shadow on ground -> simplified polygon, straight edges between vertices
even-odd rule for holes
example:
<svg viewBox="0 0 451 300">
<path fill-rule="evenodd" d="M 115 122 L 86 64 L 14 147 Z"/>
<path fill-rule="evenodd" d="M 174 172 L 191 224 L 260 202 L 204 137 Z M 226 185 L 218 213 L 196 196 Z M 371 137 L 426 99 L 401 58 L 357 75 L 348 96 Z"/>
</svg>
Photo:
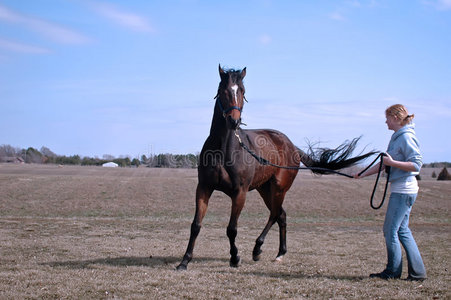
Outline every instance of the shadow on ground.
<svg viewBox="0 0 451 300">
<path fill-rule="evenodd" d="M 312 279 L 317 278 L 335 280 L 356 281 L 360 281 L 368 278 L 368 276 L 361 276 L 343 275 L 339 275 L 317 274 L 294 273 L 278 272 L 263 272 L 256 271 L 252 272 L 245 272 L 248 274 L 253 276 L 268 277 L 290 279 Z"/>
<path fill-rule="evenodd" d="M 181 261 L 181 257 L 172 257 L 152 256 L 147 257 L 127 257 L 103 258 L 88 260 L 82 260 L 60 261 L 40 263 L 43 265 L 54 267 L 60 267 L 72 269 L 80 269 L 89 268 L 93 265 L 106 265 L 119 267 L 140 266 L 154 267 L 167 266 L 174 266 Z M 222 261 L 220 260 L 229 261 L 226 259 L 221 259 L 209 257 L 196 257 L 196 261 L 205 261 L 203 262 L 211 261 Z"/>
</svg>

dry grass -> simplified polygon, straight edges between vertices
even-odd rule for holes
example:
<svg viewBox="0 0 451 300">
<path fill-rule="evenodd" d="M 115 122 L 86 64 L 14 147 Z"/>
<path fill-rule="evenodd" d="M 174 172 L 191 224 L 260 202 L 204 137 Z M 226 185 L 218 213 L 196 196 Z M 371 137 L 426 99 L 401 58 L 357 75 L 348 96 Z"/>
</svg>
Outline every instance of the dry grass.
<svg viewBox="0 0 451 300">
<path fill-rule="evenodd" d="M 189 238 L 189 228 L 194 212 L 194 193 L 197 180 L 196 170 L 140 169 L 108 169 L 96 167 L 63 167 L 35 165 L 2 165 L 0 170 L 0 299 L 37 298 L 41 299 L 64 298 L 76 299 L 99 298 L 147 299 L 151 297 L 176 299 L 309 298 L 347 298 L 449 299 L 451 295 L 449 268 L 451 243 L 449 210 L 450 206 L 451 182 L 438 182 L 425 175 L 420 183 L 421 192 L 412 212 L 411 226 L 427 267 L 428 280 L 420 283 L 401 280 L 382 281 L 367 278 L 369 273 L 383 270 L 386 261 L 384 243 L 381 229 L 385 206 L 379 211 L 372 210 L 367 202 L 374 180 L 351 180 L 334 176 L 313 177 L 307 172 L 300 173 L 288 195 L 284 206 L 288 215 L 288 253 L 281 263 L 273 262 L 278 248 L 278 232 L 276 227 L 270 232 L 263 248 L 262 261 L 253 263 L 251 255 L 255 240 L 265 224 L 268 213 L 256 192 L 249 192 L 247 203 L 240 218 L 237 242 L 242 260 L 241 266 L 235 269 L 228 266 L 229 252 L 228 241 L 225 233 L 230 211 L 230 200 L 220 193 L 214 192 L 194 253 L 195 257 L 185 273 L 173 271 L 183 256 Z"/>
</svg>

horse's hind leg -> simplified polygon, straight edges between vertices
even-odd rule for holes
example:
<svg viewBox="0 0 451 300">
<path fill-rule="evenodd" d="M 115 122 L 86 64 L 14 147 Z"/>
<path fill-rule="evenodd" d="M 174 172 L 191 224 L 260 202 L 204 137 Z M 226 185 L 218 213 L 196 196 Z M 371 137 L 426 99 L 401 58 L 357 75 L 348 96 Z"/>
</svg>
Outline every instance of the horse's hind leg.
<svg viewBox="0 0 451 300">
<path fill-rule="evenodd" d="M 276 258 L 277 261 L 280 261 L 287 251 L 286 242 L 286 214 L 282 207 L 280 207 L 279 213 L 278 217 L 276 214 L 271 214 L 265 227 L 263 231 L 257 239 L 253 251 L 253 260 L 258 261 L 262 252 L 261 248 L 263 244 L 267 234 L 274 223 L 277 221 L 279 228 L 279 251 Z"/>
<path fill-rule="evenodd" d="M 262 252 L 261 247 L 263 244 L 267 234 L 272 226 L 275 222 L 277 218 L 278 217 L 274 215 L 270 215 L 269 219 L 263 231 L 257 239 L 253 250 L 253 260 L 256 261 L 260 260 L 260 255 Z"/>
<path fill-rule="evenodd" d="M 270 215 L 266 225 L 259 237 L 257 239 L 253 251 L 253 260 L 258 261 L 262 252 L 261 248 L 263 244 L 267 234 L 275 222 L 277 222 L 279 226 L 279 251 L 276 260 L 280 260 L 287 251 L 286 242 L 286 214 L 282 207 L 282 204 L 284 200 L 285 192 L 279 190 L 269 182 L 259 188 L 258 190 L 270 212 Z"/>
<path fill-rule="evenodd" d="M 286 213 L 282 207 L 280 209 L 280 214 L 277 220 L 277 222 L 279 226 L 279 236 L 280 242 L 279 247 L 279 251 L 276 258 L 276 261 L 280 261 L 287 251 L 286 242 Z"/>
<path fill-rule="evenodd" d="M 190 237 L 187 249 L 181 263 L 177 266 L 177 270 L 186 270 L 188 264 L 192 259 L 193 255 L 193 251 L 196 239 L 200 231 L 202 221 L 206 213 L 209 199 L 213 191 L 211 189 L 205 188 L 199 185 L 198 184 L 196 192 L 196 210 L 194 218 L 191 227 Z"/>
</svg>

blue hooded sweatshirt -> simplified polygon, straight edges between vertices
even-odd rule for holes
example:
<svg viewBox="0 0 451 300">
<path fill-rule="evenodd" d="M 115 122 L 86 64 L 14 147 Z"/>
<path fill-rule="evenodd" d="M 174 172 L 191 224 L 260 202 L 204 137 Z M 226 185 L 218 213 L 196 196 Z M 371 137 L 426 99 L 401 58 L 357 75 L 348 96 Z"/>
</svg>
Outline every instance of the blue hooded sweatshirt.
<svg viewBox="0 0 451 300">
<path fill-rule="evenodd" d="M 414 172 L 408 172 L 397 168 L 391 167 L 390 174 L 390 183 L 399 180 L 403 180 L 410 181 L 414 180 L 414 176 L 419 174 L 422 164 L 422 158 L 419 147 L 419 143 L 414 130 L 415 125 L 411 123 L 401 128 L 397 131 L 393 133 L 387 149 L 387 153 L 395 160 L 400 161 L 411 162 L 414 164 L 416 171 Z"/>
</svg>

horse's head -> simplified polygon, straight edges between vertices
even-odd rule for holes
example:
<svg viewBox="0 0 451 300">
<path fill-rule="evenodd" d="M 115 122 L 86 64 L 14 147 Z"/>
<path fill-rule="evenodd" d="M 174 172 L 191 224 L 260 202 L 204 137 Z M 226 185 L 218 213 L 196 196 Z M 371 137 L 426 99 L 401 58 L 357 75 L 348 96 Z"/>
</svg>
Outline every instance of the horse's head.
<svg viewBox="0 0 451 300">
<path fill-rule="evenodd" d="M 246 74 L 246 67 L 242 70 L 232 70 L 234 69 L 224 70 L 219 64 L 219 72 L 221 80 L 218 88 L 218 92 L 215 98 L 217 102 L 216 109 L 220 109 L 223 116 L 226 120 L 227 126 L 232 129 L 236 129 L 240 125 L 241 119 L 241 113 L 243 108 L 245 97 L 245 89 L 243 83 L 243 79 Z"/>
</svg>

